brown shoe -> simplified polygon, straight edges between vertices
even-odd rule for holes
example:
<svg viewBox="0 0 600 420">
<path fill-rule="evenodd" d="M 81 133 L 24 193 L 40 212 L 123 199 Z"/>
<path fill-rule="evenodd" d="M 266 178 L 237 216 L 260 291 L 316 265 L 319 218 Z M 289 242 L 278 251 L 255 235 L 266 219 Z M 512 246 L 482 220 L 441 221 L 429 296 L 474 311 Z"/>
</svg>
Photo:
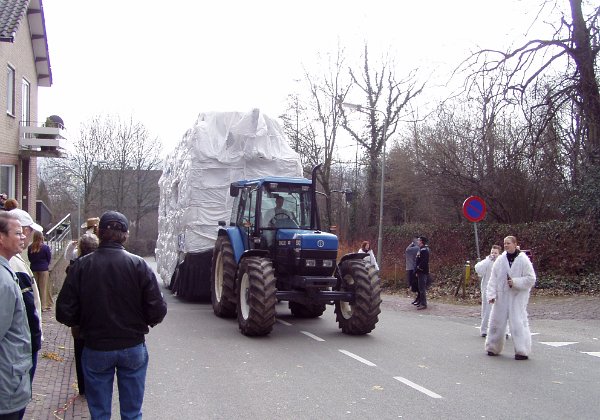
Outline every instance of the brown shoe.
<svg viewBox="0 0 600 420">
<path fill-rule="evenodd" d="M 515 360 L 527 360 L 528 358 L 528 356 L 524 355 L 516 354 L 515 356 Z"/>
<path fill-rule="evenodd" d="M 423 305 L 419 305 L 418 307 L 417 305 L 417 310 L 422 310 L 427 309 L 427 306 Z"/>
</svg>

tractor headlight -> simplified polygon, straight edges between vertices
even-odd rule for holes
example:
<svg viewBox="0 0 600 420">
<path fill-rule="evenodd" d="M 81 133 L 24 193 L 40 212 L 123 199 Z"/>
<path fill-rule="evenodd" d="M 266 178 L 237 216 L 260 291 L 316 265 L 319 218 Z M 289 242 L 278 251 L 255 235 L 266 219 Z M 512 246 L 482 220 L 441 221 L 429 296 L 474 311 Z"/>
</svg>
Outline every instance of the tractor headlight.
<svg viewBox="0 0 600 420">
<path fill-rule="evenodd" d="M 323 260 L 323 267 L 333 267 L 333 261 L 331 260 Z"/>
<path fill-rule="evenodd" d="M 305 261 L 305 265 L 308 267 L 315 267 L 316 265 L 316 260 L 312 259 L 308 259 Z"/>
</svg>

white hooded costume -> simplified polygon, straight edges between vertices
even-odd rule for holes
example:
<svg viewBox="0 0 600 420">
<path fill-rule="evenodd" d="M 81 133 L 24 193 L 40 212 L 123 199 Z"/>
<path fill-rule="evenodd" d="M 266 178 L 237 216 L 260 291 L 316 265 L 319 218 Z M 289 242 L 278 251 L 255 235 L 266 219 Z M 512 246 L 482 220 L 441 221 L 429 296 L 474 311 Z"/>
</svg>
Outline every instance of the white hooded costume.
<svg viewBox="0 0 600 420">
<path fill-rule="evenodd" d="M 489 302 L 486 291 L 491 275 L 492 269 L 494 262 L 489 255 L 486 258 L 475 265 L 475 270 L 481 281 L 480 287 L 482 304 L 481 309 L 481 317 L 480 334 L 483 336 L 487 335 L 489 320 L 492 306 Z"/>
<path fill-rule="evenodd" d="M 528 356 L 531 351 L 531 335 L 528 322 L 527 306 L 531 288 L 535 285 L 536 277 L 532 264 L 525 252 L 519 252 L 510 267 L 506 250 L 497 259 L 492 268 L 491 276 L 486 289 L 487 300 L 495 299 L 490 316 L 488 331 L 485 346 L 486 351 L 498 354 L 503 350 L 507 320 L 510 327 L 516 355 Z M 513 285 L 511 289 L 507 281 L 508 277 L 512 278 Z"/>
</svg>

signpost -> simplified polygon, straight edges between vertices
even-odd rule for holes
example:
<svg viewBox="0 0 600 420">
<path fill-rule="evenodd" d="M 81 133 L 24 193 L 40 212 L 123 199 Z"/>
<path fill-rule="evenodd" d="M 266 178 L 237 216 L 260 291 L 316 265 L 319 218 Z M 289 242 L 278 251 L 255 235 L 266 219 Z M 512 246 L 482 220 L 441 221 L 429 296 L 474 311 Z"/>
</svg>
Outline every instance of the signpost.
<svg viewBox="0 0 600 420">
<path fill-rule="evenodd" d="M 470 196 L 464 201 L 462 209 L 463 210 L 463 214 L 469 221 L 474 223 L 474 227 L 476 247 L 478 260 L 480 260 L 480 254 L 478 238 L 477 226 L 477 222 L 481 221 L 485 217 L 486 211 L 486 206 L 484 201 L 481 197 L 475 196 Z"/>
</svg>

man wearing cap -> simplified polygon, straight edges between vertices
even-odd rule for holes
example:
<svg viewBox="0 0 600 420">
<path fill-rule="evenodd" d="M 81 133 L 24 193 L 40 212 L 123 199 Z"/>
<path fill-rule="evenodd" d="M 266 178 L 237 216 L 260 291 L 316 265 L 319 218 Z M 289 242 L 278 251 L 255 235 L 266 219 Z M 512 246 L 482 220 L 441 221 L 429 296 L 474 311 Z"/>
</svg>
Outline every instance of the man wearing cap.
<svg viewBox="0 0 600 420">
<path fill-rule="evenodd" d="M 33 273 L 28 264 L 19 253 L 10 259 L 9 263 L 16 275 L 18 280 L 26 310 L 28 323 L 30 331 L 32 358 L 32 366 L 30 370 L 30 379 L 32 383 L 37 365 L 38 352 L 41 348 L 42 338 L 41 305 L 41 301 L 38 288 Z M 38 224 L 34 222 L 30 215 L 26 211 L 19 209 L 13 209 L 7 213 L 16 216 L 21 224 L 24 237 L 22 251 L 27 248 L 31 242 L 34 231 L 42 232 L 43 228 Z M 19 418 L 23 418 L 25 413 L 25 407 L 19 412 Z"/>
<path fill-rule="evenodd" d="M 7 420 L 19 419 L 20 411 L 25 408 L 31 398 L 31 389 L 30 370 L 32 366 L 31 339 L 25 306 L 17 278 L 8 261 L 23 250 L 25 237 L 20 223 L 16 215 L 6 212 L 0 212 L 0 419 Z"/>
<path fill-rule="evenodd" d="M 167 309 L 155 275 L 144 259 L 125 250 L 123 246 L 128 237 L 128 221 L 124 215 L 115 211 L 107 211 L 100 218 L 98 233 L 100 244 L 96 251 L 80 258 L 71 266 L 56 304 L 56 320 L 68 326 L 79 325 L 81 338 L 85 340 L 82 361 L 88 406 L 92 419 L 107 419 L 111 417 L 112 392 L 115 370 L 117 376 L 119 393 L 120 413 L 122 419 L 140 419 L 145 386 L 145 380 L 148 362 L 148 355 L 145 343 L 145 336 L 149 331 L 149 326 L 153 327 L 164 319 Z"/>
</svg>

